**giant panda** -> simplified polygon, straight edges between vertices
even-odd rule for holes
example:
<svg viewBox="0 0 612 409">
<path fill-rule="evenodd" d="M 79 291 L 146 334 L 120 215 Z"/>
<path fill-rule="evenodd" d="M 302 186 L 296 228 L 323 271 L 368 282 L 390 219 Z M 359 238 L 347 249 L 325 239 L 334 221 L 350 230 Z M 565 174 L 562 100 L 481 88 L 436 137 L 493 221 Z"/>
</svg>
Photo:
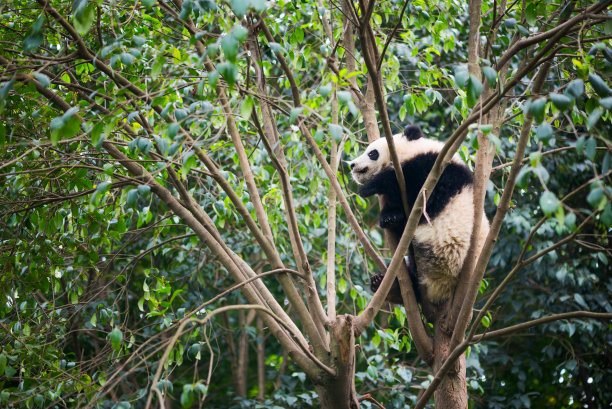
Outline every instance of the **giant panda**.
<svg viewBox="0 0 612 409">
<path fill-rule="evenodd" d="M 426 212 L 430 221 L 423 215 L 415 232 L 408 257 L 408 267 L 414 285 L 417 280 L 417 297 L 423 296 L 433 303 L 441 303 L 452 295 L 469 248 L 474 223 L 473 174 L 456 153 L 439 179 L 433 191 L 427 194 Z M 403 209 L 401 194 L 386 139 L 380 138 L 369 145 L 363 154 L 349 162 L 353 178 L 360 186 L 358 194 L 364 198 L 377 194 L 384 196 L 384 203 L 379 216 L 379 224 L 381 228 L 387 229 L 399 239 L 408 220 Z M 415 125 L 408 125 L 402 133 L 393 136 L 394 145 L 400 162 L 405 180 L 408 205 L 412 207 L 444 143 L 424 137 L 420 128 Z M 482 221 L 477 244 L 478 255 L 490 227 L 484 211 L 480 216 Z M 396 303 L 402 302 L 397 278 L 387 299 Z M 382 280 L 382 273 L 371 278 L 371 288 L 375 293 Z"/>
</svg>

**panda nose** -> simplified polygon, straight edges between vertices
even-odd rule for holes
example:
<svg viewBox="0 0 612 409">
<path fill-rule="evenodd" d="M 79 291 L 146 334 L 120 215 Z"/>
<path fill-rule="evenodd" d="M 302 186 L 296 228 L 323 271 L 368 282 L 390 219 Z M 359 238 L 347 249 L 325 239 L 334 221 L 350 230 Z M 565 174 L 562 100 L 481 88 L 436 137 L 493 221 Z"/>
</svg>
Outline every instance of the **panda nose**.
<svg viewBox="0 0 612 409">
<path fill-rule="evenodd" d="M 354 169 L 355 165 L 356 164 L 352 162 L 350 163 L 349 164 L 351 170 Z"/>
</svg>

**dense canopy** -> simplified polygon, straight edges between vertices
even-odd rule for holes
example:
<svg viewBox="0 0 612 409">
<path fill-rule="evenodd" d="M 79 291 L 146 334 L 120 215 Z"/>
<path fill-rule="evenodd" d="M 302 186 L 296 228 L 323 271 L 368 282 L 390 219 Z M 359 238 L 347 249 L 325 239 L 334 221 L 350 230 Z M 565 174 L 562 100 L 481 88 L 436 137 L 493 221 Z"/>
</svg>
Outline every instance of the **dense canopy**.
<svg viewBox="0 0 612 409">
<path fill-rule="evenodd" d="M 181 407 L 258 408 L 353 407 L 465 407 L 496 408 L 601 408 L 612 402 L 611 318 L 612 136 L 612 1 L 506 0 L 355 1 L 175 0 L 121 2 L 109 0 L 9 0 L 0 4 L 0 404 L 10 408 L 108 408 Z M 476 172 L 475 202 L 490 216 L 492 234 L 482 255 L 468 258 L 453 300 L 442 305 L 418 307 L 400 264 L 423 207 L 416 203 L 399 249 L 377 225 L 378 201 L 359 198 L 345 162 L 360 153 L 369 141 L 396 133 L 413 122 L 429 137 L 442 140 Z M 386 290 L 398 274 L 406 306 L 383 304 L 385 293 L 370 293 L 369 277 L 389 267 Z M 465 390 L 446 406 L 440 404 L 453 381 Z"/>
</svg>

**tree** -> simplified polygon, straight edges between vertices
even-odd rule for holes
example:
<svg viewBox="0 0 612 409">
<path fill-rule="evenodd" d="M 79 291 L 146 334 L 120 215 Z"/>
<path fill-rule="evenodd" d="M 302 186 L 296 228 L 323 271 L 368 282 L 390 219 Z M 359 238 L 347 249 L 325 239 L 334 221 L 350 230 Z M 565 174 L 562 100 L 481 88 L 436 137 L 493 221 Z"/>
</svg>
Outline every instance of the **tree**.
<svg viewBox="0 0 612 409">
<path fill-rule="evenodd" d="M 435 408 L 468 407 L 467 363 L 470 359 L 470 388 L 475 403 L 528 406 L 534 401 L 570 406 L 582 401 L 596 408 L 611 398 L 603 384 L 611 369 L 597 362 L 609 347 L 611 308 L 607 298 L 612 282 L 608 261 L 612 206 L 609 170 L 612 94 L 607 81 L 612 65 L 610 1 L 557 3 L 552 1 L 496 2 L 289 2 L 184 0 L 122 4 L 89 0 L 14 2 L 3 4 L 0 92 L 2 163 L 2 350 L 0 356 L 1 401 L 10 407 L 83 406 L 117 407 L 188 406 L 213 400 L 226 404 L 227 394 L 249 395 L 249 350 L 255 348 L 258 370 L 256 396 L 265 400 L 267 356 L 287 407 L 299 404 L 338 408 L 378 404 L 427 406 L 434 395 Z M 481 255 L 470 251 L 453 298 L 442 305 L 418 304 L 402 262 L 423 210 L 422 201 L 456 151 L 475 169 L 475 207 L 491 213 L 491 230 Z M 354 156 L 362 149 L 361 132 L 368 141 L 390 136 L 406 122 L 415 122 L 447 143 L 412 210 L 402 239 L 383 238 L 373 225 L 377 208 L 356 197 L 340 158 Z M 380 313 L 396 275 L 406 304 L 387 318 Z M 533 338 L 526 350 L 514 336 L 505 345 L 497 340 L 529 330 L 554 335 L 560 345 L 552 345 L 545 337 Z M 363 285 L 374 270 L 387 272 L 378 292 L 371 296 Z M 232 386 L 212 389 L 216 356 Z M 295 367 L 300 386 L 284 378 L 288 356 Z M 556 361 L 528 370 L 540 350 Z M 565 374 L 574 388 L 562 393 L 553 386 Z M 506 393 L 495 390 L 498 381 L 512 385 Z M 507 368 L 509 358 L 517 361 L 516 371 Z M 391 249 L 389 263 L 382 258 L 384 249 Z"/>
</svg>

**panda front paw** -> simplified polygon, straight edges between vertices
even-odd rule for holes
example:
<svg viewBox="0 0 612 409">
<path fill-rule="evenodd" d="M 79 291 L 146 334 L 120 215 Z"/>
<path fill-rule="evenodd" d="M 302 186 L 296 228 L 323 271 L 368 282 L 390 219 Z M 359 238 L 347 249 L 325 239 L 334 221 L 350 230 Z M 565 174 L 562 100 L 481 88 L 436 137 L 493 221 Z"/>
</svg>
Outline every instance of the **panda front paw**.
<svg viewBox="0 0 612 409">
<path fill-rule="evenodd" d="M 403 210 L 397 209 L 390 209 L 384 208 L 380 215 L 379 222 L 379 226 L 384 229 L 390 228 L 399 227 L 403 228 L 406 222 L 406 219 Z"/>
<path fill-rule="evenodd" d="M 369 183 L 367 183 L 359 188 L 357 193 L 363 198 L 371 196 L 377 193 L 378 193 L 375 184 Z"/>
</svg>

